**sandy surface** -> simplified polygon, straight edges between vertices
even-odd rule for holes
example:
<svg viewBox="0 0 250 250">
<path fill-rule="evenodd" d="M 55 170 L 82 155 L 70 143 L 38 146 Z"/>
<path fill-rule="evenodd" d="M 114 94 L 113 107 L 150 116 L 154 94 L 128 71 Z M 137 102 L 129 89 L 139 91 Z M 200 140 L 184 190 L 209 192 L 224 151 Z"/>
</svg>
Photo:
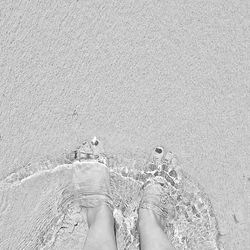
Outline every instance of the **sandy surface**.
<svg viewBox="0 0 250 250">
<path fill-rule="evenodd" d="M 39 1 L 5 1 L 0 3 L 0 174 L 1 180 L 30 162 L 49 157 L 55 157 L 62 152 L 72 149 L 85 139 L 89 139 L 96 135 L 104 139 L 107 151 L 123 156 L 130 155 L 137 157 L 142 153 L 149 153 L 154 146 L 161 145 L 177 154 L 181 165 L 203 185 L 211 200 L 218 218 L 226 250 L 250 250 L 249 226 L 250 158 L 250 122 L 249 45 L 249 19 L 247 19 L 247 1 L 209 1 L 203 2 L 179 1 L 84 1 L 47 1 L 43 3 Z"/>
</svg>

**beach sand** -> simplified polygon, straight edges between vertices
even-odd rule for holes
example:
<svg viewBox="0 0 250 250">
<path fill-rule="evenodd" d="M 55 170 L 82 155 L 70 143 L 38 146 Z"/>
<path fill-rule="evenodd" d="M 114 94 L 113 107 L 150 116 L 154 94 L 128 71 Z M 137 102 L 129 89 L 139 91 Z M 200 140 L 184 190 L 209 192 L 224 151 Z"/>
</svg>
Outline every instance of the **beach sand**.
<svg viewBox="0 0 250 250">
<path fill-rule="evenodd" d="M 85 140 L 96 136 L 105 141 L 105 150 L 119 159 L 128 158 L 139 160 L 149 155 L 154 146 L 160 145 L 176 154 L 183 169 L 201 183 L 212 202 L 219 225 L 225 250 L 249 250 L 250 215 L 250 167 L 250 101 L 248 37 L 247 22 L 247 1 L 236 1 L 232 2 L 216 1 L 199 2 L 183 1 L 48 1 L 44 3 L 37 1 L 14 1 L 1 3 L 0 36 L 0 179 L 2 184 L 8 177 L 29 164 L 39 162 L 45 159 L 55 159 L 65 152 L 72 150 Z M 20 238 L 22 220 L 30 220 L 31 230 L 38 230 L 39 226 L 33 225 L 42 221 L 43 212 L 38 211 L 47 198 L 41 194 L 53 194 L 54 177 L 46 179 L 37 178 L 20 186 L 1 190 L 0 201 L 0 249 L 17 249 L 13 242 L 18 242 L 28 249 L 34 249 L 29 237 Z M 36 207 L 37 217 L 27 217 L 30 205 Z M 53 220 L 55 214 L 53 201 L 50 201 L 52 211 L 47 220 Z M 8 217 L 9 226 L 7 230 L 1 220 Z M 11 241 L 13 231 L 20 236 Z M 22 218 L 15 224 L 15 218 Z M 60 246 L 56 249 L 64 249 Z"/>
</svg>

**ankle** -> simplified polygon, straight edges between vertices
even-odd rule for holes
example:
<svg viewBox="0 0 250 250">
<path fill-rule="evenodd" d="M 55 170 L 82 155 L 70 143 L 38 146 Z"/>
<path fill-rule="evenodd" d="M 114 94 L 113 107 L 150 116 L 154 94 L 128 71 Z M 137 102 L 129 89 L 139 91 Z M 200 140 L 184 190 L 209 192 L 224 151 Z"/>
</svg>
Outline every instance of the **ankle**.
<svg viewBox="0 0 250 250">
<path fill-rule="evenodd" d="M 139 213 L 138 222 L 139 227 L 143 227 L 154 226 L 161 227 L 160 216 L 156 214 L 153 210 L 147 209 L 139 209 Z"/>
<path fill-rule="evenodd" d="M 89 227 L 94 224 L 99 222 L 103 224 L 113 224 L 114 222 L 114 220 L 112 212 L 110 208 L 105 204 L 99 205 L 101 206 L 91 208 L 87 208 L 87 219 Z"/>
</svg>

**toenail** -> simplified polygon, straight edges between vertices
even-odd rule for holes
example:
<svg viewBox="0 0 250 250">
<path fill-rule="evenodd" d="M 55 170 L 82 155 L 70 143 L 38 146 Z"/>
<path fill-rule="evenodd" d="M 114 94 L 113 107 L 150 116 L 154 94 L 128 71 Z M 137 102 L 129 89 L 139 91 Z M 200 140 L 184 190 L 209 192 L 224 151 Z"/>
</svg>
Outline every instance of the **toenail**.
<svg viewBox="0 0 250 250">
<path fill-rule="evenodd" d="M 161 167 L 163 171 L 168 171 L 168 167 L 169 169 L 168 165 L 164 164 L 161 166 Z"/>
<path fill-rule="evenodd" d="M 100 143 L 98 142 L 100 141 L 96 140 L 91 142 L 92 144 L 92 145 L 96 146 Z"/>
<path fill-rule="evenodd" d="M 77 159 L 78 153 L 77 155 L 77 151 L 74 151 L 74 159 Z"/>
<path fill-rule="evenodd" d="M 160 148 L 158 146 L 155 150 L 155 153 L 156 151 L 159 155 L 160 154 L 164 151 Z"/>
<path fill-rule="evenodd" d="M 177 174 L 175 170 L 171 170 L 169 173 L 170 176 L 176 178 L 177 178 Z"/>
</svg>

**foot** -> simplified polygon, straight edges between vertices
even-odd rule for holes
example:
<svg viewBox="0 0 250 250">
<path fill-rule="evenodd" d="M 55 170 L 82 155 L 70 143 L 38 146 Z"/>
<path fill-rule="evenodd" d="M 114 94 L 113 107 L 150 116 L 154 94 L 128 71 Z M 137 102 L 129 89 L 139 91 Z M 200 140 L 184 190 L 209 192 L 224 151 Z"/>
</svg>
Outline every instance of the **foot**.
<svg viewBox="0 0 250 250">
<path fill-rule="evenodd" d="M 109 170 L 107 166 L 96 161 L 87 161 L 83 162 L 75 162 L 73 165 L 73 186 L 75 199 L 81 207 L 89 208 L 89 213 L 92 208 L 103 207 L 101 208 L 107 207 L 113 211 L 113 203 L 111 197 L 110 183 L 110 179 Z"/>
<path fill-rule="evenodd" d="M 153 222 L 157 224 L 164 230 L 165 228 L 166 223 L 172 221 L 175 217 L 175 209 L 171 202 L 171 198 L 166 192 L 163 187 L 159 183 L 155 182 L 156 183 L 150 183 L 144 187 L 142 198 L 139 209 L 139 222 L 145 223 L 149 222 Z"/>
<path fill-rule="evenodd" d="M 173 250 L 174 248 L 169 237 L 165 232 L 166 227 L 166 223 L 174 218 L 175 214 L 175 210 L 171 207 L 171 203 L 165 199 L 161 199 L 164 197 L 164 191 L 162 186 L 158 183 L 151 183 L 146 185 L 143 191 L 143 194 L 139 210 L 139 214 L 138 227 L 140 234 L 141 249 L 148 250 L 154 249 L 165 250 Z"/>
<path fill-rule="evenodd" d="M 178 181 L 178 176 L 175 170 L 177 166 L 177 159 L 172 152 L 166 152 L 165 154 L 163 147 L 156 147 L 152 153 L 151 158 L 149 164 L 150 167 L 145 167 L 150 169 L 151 174 L 142 188 L 142 198 L 139 209 L 139 222 L 141 221 L 144 223 L 148 221 L 153 222 L 153 221 L 157 224 L 163 229 L 167 223 L 174 219 L 175 215 L 175 209 L 172 203 L 173 199 L 170 197 L 169 192 L 174 191 L 176 184 Z"/>
</svg>

